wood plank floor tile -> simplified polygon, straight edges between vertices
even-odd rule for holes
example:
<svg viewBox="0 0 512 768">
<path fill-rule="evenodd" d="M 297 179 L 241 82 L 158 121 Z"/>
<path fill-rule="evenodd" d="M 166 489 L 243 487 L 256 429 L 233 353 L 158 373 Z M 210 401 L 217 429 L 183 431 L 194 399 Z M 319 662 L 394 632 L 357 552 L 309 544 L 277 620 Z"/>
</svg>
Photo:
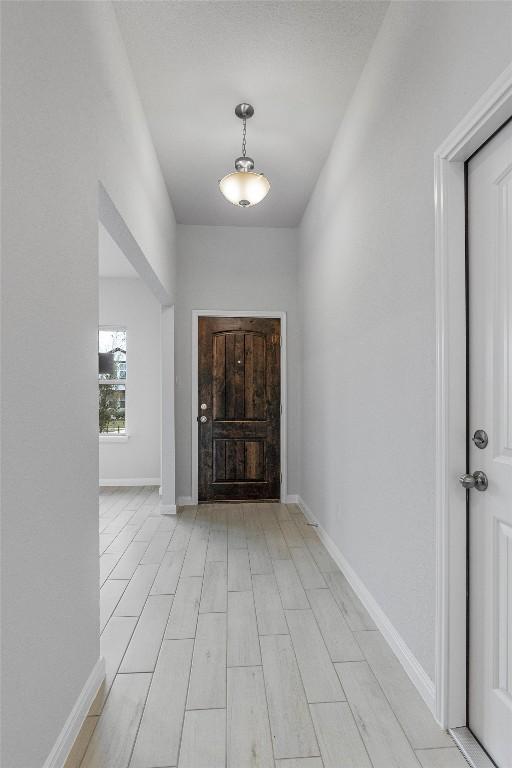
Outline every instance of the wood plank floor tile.
<svg viewBox="0 0 512 768">
<path fill-rule="evenodd" d="M 195 531 L 200 528 L 204 529 L 208 533 L 210 526 L 210 517 L 209 506 L 201 504 L 196 507 L 195 524 Z M 231 505 L 235 508 L 235 505 Z"/>
<path fill-rule="evenodd" d="M 105 553 L 100 556 L 100 571 L 99 575 L 100 583 L 100 587 L 102 586 L 116 565 L 121 556 L 122 555 L 116 554 L 111 554 Z"/>
<path fill-rule="evenodd" d="M 180 520 L 175 528 L 170 542 L 168 548 L 170 551 L 175 550 L 187 549 L 192 533 L 194 523 L 192 521 L 186 520 Z"/>
<path fill-rule="evenodd" d="M 343 616 L 329 589 L 307 590 L 307 596 L 326 645 L 332 661 L 342 662 L 363 660 L 364 656 L 353 634 Z"/>
<path fill-rule="evenodd" d="M 226 613 L 212 613 L 210 614 L 200 614 L 198 619 L 187 702 L 187 709 L 203 709 L 226 708 Z"/>
<path fill-rule="evenodd" d="M 468 764 L 462 754 L 457 747 L 451 747 L 447 748 L 440 748 L 416 750 L 416 754 L 421 764 L 422 768 L 468 768 Z"/>
<path fill-rule="evenodd" d="M 273 573 L 273 568 L 271 559 L 268 550 L 264 534 L 260 532 L 259 534 L 251 534 L 247 536 L 248 547 L 250 563 L 250 569 L 252 574 L 269 574 Z"/>
<path fill-rule="evenodd" d="M 99 536 L 99 549 L 100 555 L 103 554 L 108 547 L 116 537 L 115 533 L 106 534 L 100 533 Z"/>
<path fill-rule="evenodd" d="M 90 741 L 80 768 L 127 768 L 151 680 L 151 674 L 117 675 L 106 703 Z"/>
<path fill-rule="evenodd" d="M 243 592 L 229 592 L 228 597 L 227 630 L 227 667 L 248 666 L 261 665 L 260 650 L 252 590 Z"/>
<path fill-rule="evenodd" d="M 191 536 L 186 555 L 183 563 L 182 572 L 182 576 L 202 576 L 204 571 L 209 534 L 208 527 L 204 526 L 196 526 Z"/>
<path fill-rule="evenodd" d="M 172 534 L 176 528 L 177 522 L 177 515 L 162 514 L 161 517 L 158 530 L 161 531 L 166 531 Z"/>
<path fill-rule="evenodd" d="M 187 711 L 185 715 L 179 758 L 178 768 L 226 768 L 226 711 L 222 709 L 203 710 Z"/>
<path fill-rule="evenodd" d="M 260 574 L 252 577 L 255 606 L 257 619 L 258 631 L 260 635 L 288 634 L 288 628 L 274 574 Z"/>
<path fill-rule="evenodd" d="M 411 743 L 414 748 L 445 747 L 451 747 L 453 742 L 450 736 L 438 726 L 410 679 L 380 632 L 376 631 L 363 631 L 356 633 L 357 640 L 370 666 Z"/>
<path fill-rule="evenodd" d="M 243 505 L 245 530 L 247 537 L 256 533 L 262 533 L 259 517 L 259 504 L 247 503 Z"/>
<path fill-rule="evenodd" d="M 248 549 L 228 549 L 228 590 L 233 591 L 246 591 L 252 589 L 251 573 L 250 571 Z"/>
<path fill-rule="evenodd" d="M 337 674 L 311 610 L 292 610 L 286 612 L 286 618 L 307 698 L 309 702 L 337 702 L 345 700 L 345 696 L 342 690 Z"/>
<path fill-rule="evenodd" d="M 275 508 L 276 516 L 278 522 L 288 522 L 291 518 L 289 510 L 287 504 L 277 503 L 279 504 L 275 504 Z"/>
<path fill-rule="evenodd" d="M 322 575 L 310 553 L 305 546 L 297 548 L 290 548 L 290 552 L 304 589 L 327 588 L 327 585 Z"/>
<path fill-rule="evenodd" d="M 290 552 L 286 543 L 286 541 L 278 525 L 277 524 L 273 526 L 265 529 L 265 537 L 269 553 L 272 559 L 275 560 L 290 559 Z"/>
<path fill-rule="evenodd" d="M 123 554 L 128 546 L 133 540 L 140 527 L 136 524 L 128 524 L 117 534 L 105 551 L 107 553 L 114 553 Z"/>
<path fill-rule="evenodd" d="M 228 541 L 228 548 L 243 548 L 247 547 L 245 526 L 243 509 L 239 506 L 231 505 L 228 511 L 227 519 Z"/>
<path fill-rule="evenodd" d="M 367 662 L 346 662 L 335 665 L 350 706 L 374 768 L 419 768 L 419 763 L 405 735 Z"/>
<path fill-rule="evenodd" d="M 162 531 L 158 528 L 156 532 L 151 539 L 151 540 L 141 561 L 142 564 L 160 564 L 169 544 L 171 538 L 172 532 L 168 531 Z"/>
<path fill-rule="evenodd" d="M 227 608 L 227 563 L 219 561 L 206 562 L 199 612 L 203 613 L 226 612 Z"/>
<path fill-rule="evenodd" d="M 301 534 L 307 544 L 316 542 L 320 543 L 319 537 L 316 531 L 316 526 L 311 524 L 305 517 L 303 514 L 292 516 L 294 521 L 298 527 Z"/>
<path fill-rule="evenodd" d="M 137 616 L 141 614 L 143 608 L 158 570 L 158 565 L 148 564 L 150 565 L 139 565 L 136 570 L 114 612 L 118 616 Z"/>
<path fill-rule="evenodd" d="M 153 768 L 157 766 L 177 766 L 179 750 L 193 647 L 193 640 L 164 640 L 153 677 L 129 768 Z M 112 768 L 106 762 L 102 768 Z"/>
<path fill-rule="evenodd" d="M 278 526 L 277 518 L 271 504 L 260 503 L 255 506 L 255 514 L 256 514 L 260 530 L 264 532 L 267 528 L 274 528 Z"/>
<path fill-rule="evenodd" d="M 169 620 L 164 635 L 166 639 L 177 639 L 194 638 L 196 633 L 196 627 L 200 601 L 202 585 L 202 578 L 198 577 L 185 577 L 180 578 L 169 617 Z"/>
<path fill-rule="evenodd" d="M 311 553 L 320 570 L 323 574 L 330 573 L 337 573 L 340 569 L 336 563 L 327 551 L 316 535 L 312 537 L 306 537 L 305 542 L 307 547 Z"/>
<path fill-rule="evenodd" d="M 262 667 L 231 667 L 227 672 L 227 768 L 274 768 L 274 761 Z"/>
<path fill-rule="evenodd" d="M 150 497 L 152 493 L 153 489 L 145 486 L 141 486 L 136 494 L 133 495 L 129 502 L 125 505 L 125 509 L 130 510 L 135 510 L 139 509 L 142 505 L 147 504 Z"/>
<path fill-rule="evenodd" d="M 125 551 L 120 558 L 116 566 L 111 573 L 110 578 L 115 579 L 131 579 L 145 552 L 148 546 L 147 542 L 131 542 L 127 547 Z"/>
<path fill-rule="evenodd" d="M 112 520 L 109 523 L 103 530 L 104 533 L 121 532 L 128 522 L 130 522 L 135 513 L 131 510 L 123 510 Z"/>
<path fill-rule="evenodd" d="M 284 609 L 308 609 L 309 605 L 306 594 L 303 588 L 292 560 L 275 560 L 273 563 L 274 571 L 282 603 Z"/>
<path fill-rule="evenodd" d="M 319 751 L 308 706 L 290 637 L 285 635 L 261 636 L 260 641 L 265 683 L 275 758 L 319 756 Z"/>
<path fill-rule="evenodd" d="M 135 495 L 132 490 L 128 493 L 117 493 L 113 498 L 113 499 L 107 510 L 106 505 L 102 510 L 102 517 L 112 521 L 121 513 L 130 500 Z"/>
<path fill-rule="evenodd" d="M 289 548 L 294 547 L 305 547 L 305 542 L 298 528 L 292 518 L 286 521 L 280 522 L 280 527 L 286 542 Z"/>
<path fill-rule="evenodd" d="M 90 710 L 90 715 L 99 715 L 102 709 L 116 675 L 125 652 L 131 638 L 137 622 L 137 617 L 116 617 L 112 616 L 108 622 L 100 638 L 100 655 L 105 659 L 105 678 Z"/>
<path fill-rule="evenodd" d="M 227 544 L 227 532 L 223 530 L 212 529 L 210 533 L 206 558 L 207 562 L 223 562 L 227 563 L 227 553 L 228 549 Z"/>
<path fill-rule="evenodd" d="M 150 594 L 174 594 L 176 591 L 186 552 L 185 548 L 180 550 L 170 550 L 165 553 L 152 586 Z"/>
<path fill-rule="evenodd" d="M 77 768 L 85 748 L 84 768 L 146 768 L 282 768 L 429 768 L 457 768 L 465 764 L 450 738 L 440 730 L 318 535 L 295 504 L 213 504 L 183 507 L 175 517 L 160 516 L 158 488 L 106 489 L 100 494 L 101 567 L 104 583 L 100 590 L 101 651 L 106 663 L 106 680 L 93 705 L 68 768 Z"/>
<path fill-rule="evenodd" d="M 136 541 L 145 541 L 149 543 L 154 535 L 158 530 L 160 518 L 155 516 L 156 517 L 148 517 L 136 535 L 135 538 Z"/>
<path fill-rule="evenodd" d="M 215 503 L 210 506 L 210 530 L 221 530 L 227 532 L 227 520 L 228 506 L 221 503 Z"/>
<path fill-rule="evenodd" d="M 104 515 L 116 502 L 120 495 L 121 491 L 119 487 L 110 487 L 104 486 L 100 487 L 99 496 L 99 508 L 100 516 Z"/>
<path fill-rule="evenodd" d="M 133 525 L 137 527 L 137 532 L 140 530 L 143 524 L 148 518 L 152 516 L 152 508 L 143 506 L 136 511 L 135 511 L 130 519 L 130 525 Z"/>
<path fill-rule="evenodd" d="M 168 619 L 173 597 L 168 595 L 149 596 L 142 612 L 119 669 L 119 673 L 150 672 L 154 671 L 164 632 Z"/>
<path fill-rule="evenodd" d="M 323 762 L 324 768 L 373 768 L 350 709 L 348 703 L 318 703 L 309 705 L 311 712 Z"/>
<path fill-rule="evenodd" d="M 351 630 L 354 631 L 377 628 L 364 607 L 353 591 L 348 582 L 341 572 L 325 574 L 325 578 L 331 591 L 343 614 Z"/>
<path fill-rule="evenodd" d="M 129 580 L 107 580 L 100 590 L 100 632 L 102 632 L 126 588 L 129 584 Z"/>
</svg>

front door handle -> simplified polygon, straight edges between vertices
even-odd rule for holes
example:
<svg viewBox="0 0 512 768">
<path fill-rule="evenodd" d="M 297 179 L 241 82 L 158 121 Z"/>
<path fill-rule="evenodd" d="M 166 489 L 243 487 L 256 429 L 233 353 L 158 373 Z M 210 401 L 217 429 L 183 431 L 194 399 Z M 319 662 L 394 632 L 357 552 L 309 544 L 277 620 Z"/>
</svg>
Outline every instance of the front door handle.
<svg viewBox="0 0 512 768">
<path fill-rule="evenodd" d="M 200 418 L 200 422 L 203 423 L 207 422 L 207 417 L 204 415 L 203 414 Z"/>
<path fill-rule="evenodd" d="M 488 486 L 488 479 L 486 475 L 483 471 L 477 471 L 472 474 L 464 474 L 459 477 L 459 481 L 465 489 L 470 489 L 474 488 L 479 491 L 483 491 L 487 490 Z"/>
</svg>

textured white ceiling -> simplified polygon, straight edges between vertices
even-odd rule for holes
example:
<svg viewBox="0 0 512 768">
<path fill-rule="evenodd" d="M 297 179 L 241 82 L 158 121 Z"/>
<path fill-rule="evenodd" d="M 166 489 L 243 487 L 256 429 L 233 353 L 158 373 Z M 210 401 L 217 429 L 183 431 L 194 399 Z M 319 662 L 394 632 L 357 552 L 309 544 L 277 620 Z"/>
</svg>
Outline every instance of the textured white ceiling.
<svg viewBox="0 0 512 768">
<path fill-rule="evenodd" d="M 103 225 L 99 222 L 98 230 L 99 277 L 117 277 L 138 278 L 139 276 L 128 260 L 123 252 L 112 238 Z"/>
<path fill-rule="evenodd" d="M 135 1 L 113 3 L 178 222 L 187 224 L 289 226 L 298 224 L 389 3 L 385 2 L 315 0 L 273 1 L 245 0 L 212 2 L 169 0 L 158 2 Z M 255 116 L 248 122 L 247 151 L 256 161 L 256 169 L 264 171 L 271 181 L 271 190 L 264 202 L 250 209 L 240 209 L 225 201 L 218 190 L 218 179 L 233 169 L 233 161 L 241 152 L 241 123 L 234 115 L 234 106 L 244 100 L 255 106 Z"/>
</svg>

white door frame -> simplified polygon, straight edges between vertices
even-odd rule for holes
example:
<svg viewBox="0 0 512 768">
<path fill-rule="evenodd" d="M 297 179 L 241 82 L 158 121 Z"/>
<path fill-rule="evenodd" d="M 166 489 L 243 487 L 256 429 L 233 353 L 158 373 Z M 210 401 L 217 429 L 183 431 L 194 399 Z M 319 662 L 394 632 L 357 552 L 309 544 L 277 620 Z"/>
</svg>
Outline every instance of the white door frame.
<svg viewBox="0 0 512 768">
<path fill-rule="evenodd" d="M 466 700 L 466 495 L 458 481 L 458 475 L 466 471 L 466 335 L 465 302 L 465 192 L 464 162 L 512 116 L 512 64 L 497 79 L 443 143 L 435 153 L 435 276 L 436 298 L 436 630 L 435 667 L 436 717 L 444 728 L 453 728 L 467 725 Z"/>
<path fill-rule="evenodd" d="M 286 311 L 246 310 L 192 310 L 192 408 L 191 412 L 192 430 L 192 503 L 198 504 L 198 434 L 197 425 L 198 403 L 198 321 L 200 316 L 215 317 L 249 317 L 276 318 L 280 319 L 281 331 L 280 379 L 281 397 L 280 438 L 280 468 L 281 474 L 280 497 L 281 502 L 285 503 L 287 496 L 287 370 L 286 343 L 287 339 L 286 328 Z"/>
</svg>

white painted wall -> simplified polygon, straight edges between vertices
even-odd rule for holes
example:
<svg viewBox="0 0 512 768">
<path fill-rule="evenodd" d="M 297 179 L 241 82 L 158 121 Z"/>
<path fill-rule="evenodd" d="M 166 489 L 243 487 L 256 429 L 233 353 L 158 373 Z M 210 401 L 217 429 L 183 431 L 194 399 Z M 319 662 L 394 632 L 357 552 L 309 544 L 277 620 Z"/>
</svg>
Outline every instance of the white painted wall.
<svg viewBox="0 0 512 768">
<path fill-rule="evenodd" d="M 102 182 L 161 282 L 173 294 L 174 217 L 144 119 L 110 3 L 3 3 L 2 8 L 2 281 L 1 289 L 2 507 L 2 731 L 0 763 L 7 768 L 41 768 L 99 656 L 97 501 L 98 463 L 97 406 L 98 239 L 98 179 Z M 69 429 L 62 416 L 70 413 Z"/>
<path fill-rule="evenodd" d="M 127 383 L 126 394 L 127 442 L 113 442 L 109 436 L 101 436 L 99 447 L 99 469 L 100 483 L 107 485 L 109 480 L 131 480 L 152 479 L 160 483 L 161 383 L 160 377 L 161 369 L 160 353 L 161 349 L 160 317 L 161 311 L 159 304 L 140 278 L 100 278 L 99 291 L 99 324 L 106 326 L 112 325 L 125 327 L 127 331 Z"/>
<path fill-rule="evenodd" d="M 436 148 L 512 58 L 512 5 L 508 3 L 398 2 L 391 4 L 301 225 L 301 303 L 303 307 L 304 340 L 302 497 L 432 678 L 434 673 L 434 585 L 435 573 L 434 532 L 434 271 L 433 154 Z"/>
<path fill-rule="evenodd" d="M 299 485 L 300 397 L 300 332 L 297 302 L 297 230 L 284 228 L 264 228 L 187 226 L 179 225 L 177 241 L 178 263 L 178 298 L 176 306 L 176 469 L 177 497 L 189 497 L 191 493 L 191 309 L 221 309 L 278 310 L 287 312 L 288 374 L 288 494 L 297 493 Z"/>
</svg>

